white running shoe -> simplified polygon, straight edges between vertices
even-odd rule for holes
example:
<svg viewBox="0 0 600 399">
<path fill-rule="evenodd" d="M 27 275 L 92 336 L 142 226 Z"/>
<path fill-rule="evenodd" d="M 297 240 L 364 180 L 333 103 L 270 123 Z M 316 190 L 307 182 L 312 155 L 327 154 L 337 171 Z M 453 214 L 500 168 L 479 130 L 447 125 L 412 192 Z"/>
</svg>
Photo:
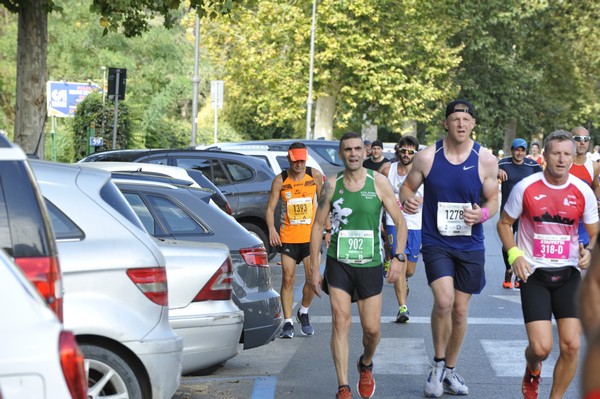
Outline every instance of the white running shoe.
<svg viewBox="0 0 600 399">
<path fill-rule="evenodd" d="M 454 395 L 468 395 L 468 388 L 465 383 L 464 378 L 457 373 L 450 369 L 445 369 L 445 377 L 443 381 L 444 389 L 445 392 Z"/>
<path fill-rule="evenodd" d="M 444 385 L 443 383 L 445 375 L 445 364 L 444 360 L 439 362 L 433 362 L 430 367 L 430 372 L 424 388 L 424 393 L 425 397 L 433 398 L 437 398 L 442 396 L 444 392 Z"/>
</svg>

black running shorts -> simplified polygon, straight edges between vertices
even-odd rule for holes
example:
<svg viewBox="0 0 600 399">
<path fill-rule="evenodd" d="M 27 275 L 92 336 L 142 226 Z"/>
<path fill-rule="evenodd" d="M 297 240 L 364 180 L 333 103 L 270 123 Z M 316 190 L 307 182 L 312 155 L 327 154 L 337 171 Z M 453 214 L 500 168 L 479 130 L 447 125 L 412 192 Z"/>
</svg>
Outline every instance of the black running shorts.
<svg viewBox="0 0 600 399">
<path fill-rule="evenodd" d="M 380 294 L 383 288 L 382 265 L 370 267 L 353 267 L 347 264 L 340 262 L 327 255 L 322 288 L 325 293 L 329 294 L 328 286 L 330 286 L 341 289 L 349 294 L 352 298 L 352 302 L 356 302 L 359 299 L 365 299 Z"/>
</svg>

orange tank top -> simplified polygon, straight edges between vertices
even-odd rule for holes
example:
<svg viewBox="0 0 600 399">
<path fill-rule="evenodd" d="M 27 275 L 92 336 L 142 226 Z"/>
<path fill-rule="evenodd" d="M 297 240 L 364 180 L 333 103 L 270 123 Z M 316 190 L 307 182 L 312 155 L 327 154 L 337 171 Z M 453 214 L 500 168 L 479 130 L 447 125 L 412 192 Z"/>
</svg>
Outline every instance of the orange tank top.
<svg viewBox="0 0 600 399">
<path fill-rule="evenodd" d="M 299 181 L 293 180 L 288 176 L 287 171 L 282 172 L 282 176 L 283 180 L 280 194 L 282 201 L 281 213 L 280 236 L 282 243 L 306 243 L 310 242 L 310 236 L 316 210 L 316 191 L 317 187 L 312 175 L 312 169 L 307 167 L 303 178 Z"/>
</svg>

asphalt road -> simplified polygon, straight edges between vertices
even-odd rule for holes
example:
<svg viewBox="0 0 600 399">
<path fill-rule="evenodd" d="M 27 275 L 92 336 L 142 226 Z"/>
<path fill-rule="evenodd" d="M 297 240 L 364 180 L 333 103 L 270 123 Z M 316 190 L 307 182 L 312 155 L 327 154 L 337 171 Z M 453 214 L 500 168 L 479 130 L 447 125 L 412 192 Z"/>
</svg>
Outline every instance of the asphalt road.
<svg viewBox="0 0 600 399">
<path fill-rule="evenodd" d="M 185 377 L 174 399 L 219 398 L 242 398 L 261 399 L 284 398 L 333 398 L 338 387 L 329 348 L 331 322 L 328 296 L 314 299 L 310 312 L 316 334 L 307 338 L 299 333 L 299 325 L 295 322 L 296 334 L 292 340 L 277 339 L 266 346 L 245 351 L 228 361 L 209 376 L 197 377 Z M 497 216 L 485 223 L 487 284 L 481 295 L 474 296 L 470 308 L 468 329 L 456 369 L 465 379 L 470 391 L 469 398 L 501 399 L 521 398 L 520 385 L 525 365 L 523 352 L 527 342 L 521 312 L 519 291 L 502 289 L 504 269 L 500 249 L 500 243 L 495 230 Z M 382 338 L 375 357 L 374 375 L 377 386 L 374 398 L 422 398 L 424 384 L 433 352 L 429 319 L 432 297 L 420 259 L 415 276 L 409 280 L 410 290 L 408 304 L 411 314 L 409 323 L 402 325 L 394 323 L 397 305 L 392 285 L 385 284 L 382 320 Z M 358 377 L 355 364 L 362 351 L 361 332 L 357 309 L 353 306 L 353 322 L 350 338 L 349 380 L 355 397 Z M 558 353 L 556 327 L 553 353 L 543 366 L 540 398 L 548 397 L 552 379 L 552 372 Z M 580 398 L 579 371 L 564 398 Z M 295 302 L 299 301 L 304 280 L 303 267 L 297 267 Z M 276 265 L 277 257 L 271 265 L 273 285 L 279 291 L 282 270 Z"/>
</svg>

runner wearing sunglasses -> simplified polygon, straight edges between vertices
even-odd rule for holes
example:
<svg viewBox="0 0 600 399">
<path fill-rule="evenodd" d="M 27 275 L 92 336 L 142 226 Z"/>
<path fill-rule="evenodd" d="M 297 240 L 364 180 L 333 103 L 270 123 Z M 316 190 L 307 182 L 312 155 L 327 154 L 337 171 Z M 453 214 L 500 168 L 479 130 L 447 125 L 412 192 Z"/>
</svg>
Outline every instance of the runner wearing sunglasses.
<svg viewBox="0 0 600 399">
<path fill-rule="evenodd" d="M 576 154 L 570 169 L 570 173 L 586 182 L 592 189 L 597 199 L 600 197 L 600 186 L 599 182 L 600 168 L 600 164 L 591 160 L 587 155 L 590 145 L 591 136 L 586 128 L 582 126 L 578 126 L 571 130 L 576 146 Z M 580 223 L 578 232 L 579 236 L 579 242 L 587 247 L 590 241 L 588 234 L 582 223 Z"/>
</svg>

